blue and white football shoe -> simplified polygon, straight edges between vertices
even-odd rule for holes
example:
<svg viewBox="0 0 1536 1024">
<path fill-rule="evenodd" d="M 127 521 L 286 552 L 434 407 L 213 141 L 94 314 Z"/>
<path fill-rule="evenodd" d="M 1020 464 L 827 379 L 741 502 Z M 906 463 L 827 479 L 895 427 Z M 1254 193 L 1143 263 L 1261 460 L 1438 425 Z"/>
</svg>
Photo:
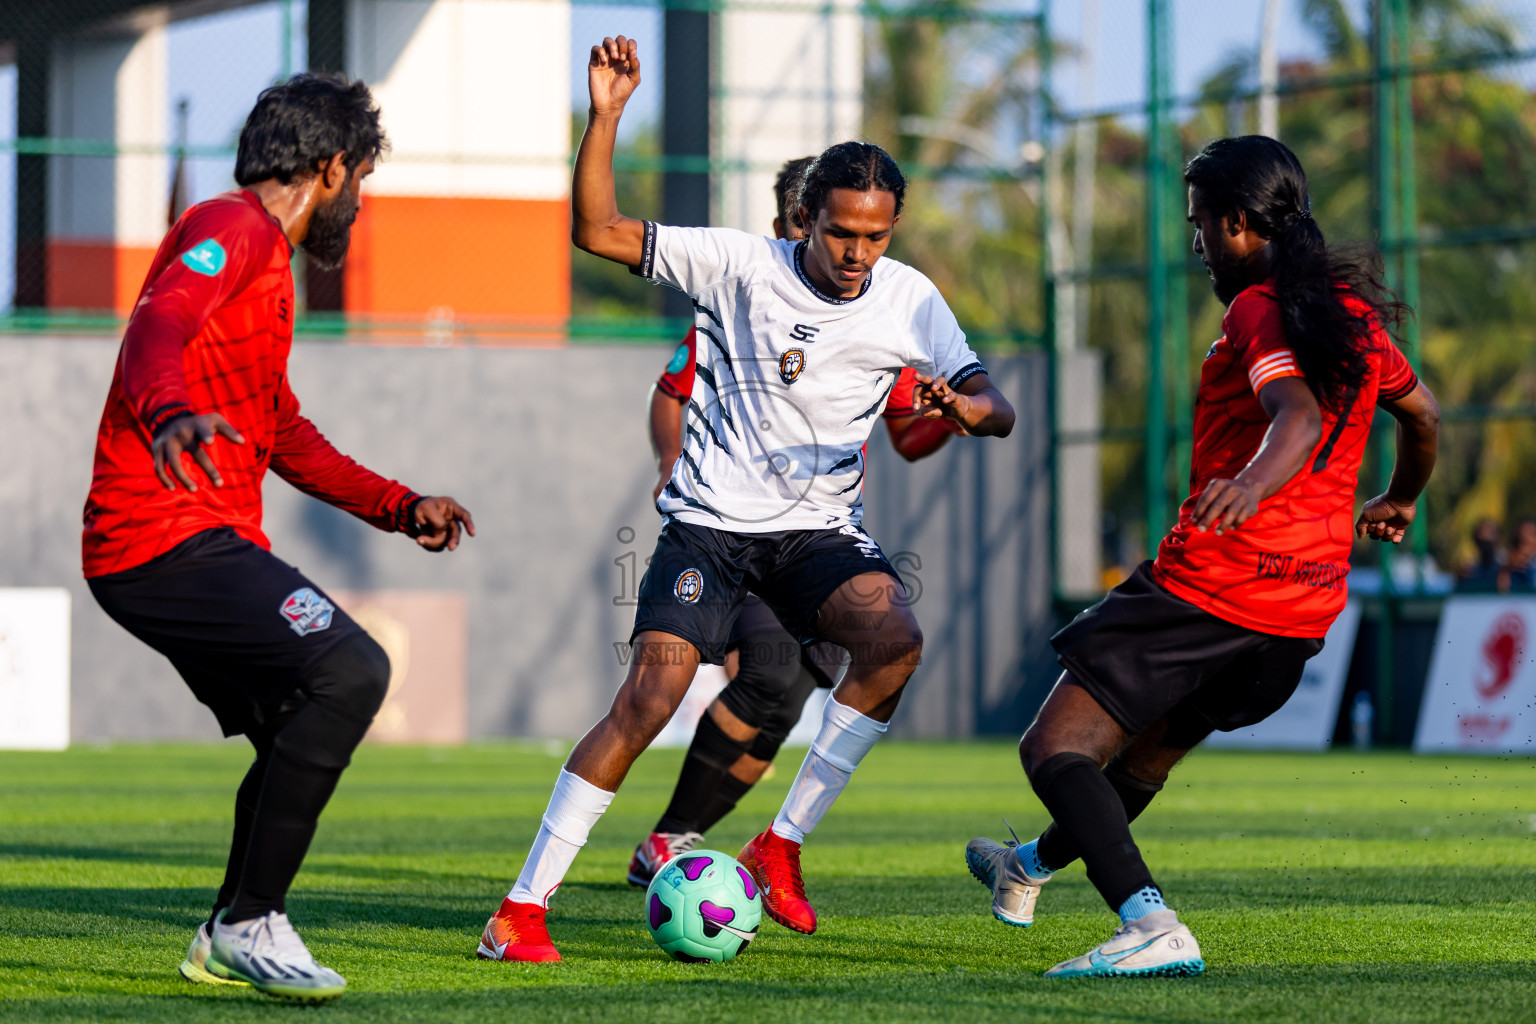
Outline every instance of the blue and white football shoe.
<svg viewBox="0 0 1536 1024">
<path fill-rule="evenodd" d="M 1189 977 L 1204 973 L 1205 965 L 1195 938 L 1172 910 L 1160 910 L 1146 915 L 1120 927 L 1110 939 L 1082 956 L 1061 963 L 1047 970 L 1043 976 L 1050 978 L 1119 977 Z"/>
<path fill-rule="evenodd" d="M 224 913 L 214 927 L 206 969 L 217 977 L 247 982 L 259 991 L 270 995 L 307 1001 L 335 999 L 345 991 L 346 981 L 338 973 L 317 963 L 285 915 L 274 911 L 261 917 L 231 925 L 224 924 Z"/>
<path fill-rule="evenodd" d="M 1018 840 L 1000 843 L 985 837 L 977 837 L 968 842 L 965 853 L 966 863 L 973 877 L 993 891 L 992 914 L 1000 922 L 1017 927 L 1027 927 L 1032 924 L 1036 904 L 1041 888 L 1049 878 L 1040 879 L 1031 877 L 1024 869 L 1016 852 Z"/>
</svg>

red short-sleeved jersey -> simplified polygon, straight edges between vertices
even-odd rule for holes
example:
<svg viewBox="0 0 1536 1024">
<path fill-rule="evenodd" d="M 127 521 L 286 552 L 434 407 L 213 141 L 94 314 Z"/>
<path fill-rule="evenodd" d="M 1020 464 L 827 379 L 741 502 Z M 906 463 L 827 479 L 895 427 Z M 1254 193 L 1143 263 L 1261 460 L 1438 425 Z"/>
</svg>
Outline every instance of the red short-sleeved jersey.
<svg viewBox="0 0 1536 1024">
<path fill-rule="evenodd" d="M 1375 329 L 1370 376 L 1342 417 L 1324 409 L 1320 442 L 1300 473 L 1259 506 L 1257 513 L 1238 529 L 1220 534 L 1197 531 L 1192 520 L 1195 502 L 1212 479 L 1235 477 L 1255 456 L 1270 425 L 1257 393 L 1275 378 L 1303 375 L 1286 340 L 1274 292 L 1268 284 L 1247 288 L 1233 301 L 1223 319 L 1224 336 L 1214 344 L 1203 365 L 1194 418 L 1194 444 L 1189 498 L 1181 506 L 1178 523 L 1163 540 L 1151 572 L 1167 590 L 1226 621 L 1272 635 L 1322 638 L 1345 603 L 1358 474 L 1377 401 L 1402 399 L 1418 385 L 1412 369 L 1384 331 Z M 1361 316 L 1371 316 L 1365 304 L 1350 300 Z"/>
<path fill-rule="evenodd" d="M 695 377 L 697 328 L 690 327 L 685 339 L 679 344 L 669 361 L 663 374 L 657 381 L 658 388 L 680 402 L 687 402 L 691 395 Z"/>
<path fill-rule="evenodd" d="M 262 531 L 261 485 L 269 466 L 295 486 L 387 530 L 399 529 L 414 494 L 402 485 L 374 474 L 336 451 L 301 413 L 287 379 L 287 361 L 292 342 L 294 294 L 288 238 L 253 193 L 240 189 L 190 208 L 162 241 L 128 325 L 98 432 L 92 484 L 84 512 L 83 567 L 86 578 L 127 570 L 153 558 L 203 530 L 225 526 L 262 547 L 271 546 Z M 199 490 L 167 489 L 155 476 L 150 441 L 155 431 L 169 420 L 189 412 L 222 414 L 246 439 L 242 446 L 220 438 L 208 450 L 225 483 L 216 489 L 193 467 Z"/>
</svg>

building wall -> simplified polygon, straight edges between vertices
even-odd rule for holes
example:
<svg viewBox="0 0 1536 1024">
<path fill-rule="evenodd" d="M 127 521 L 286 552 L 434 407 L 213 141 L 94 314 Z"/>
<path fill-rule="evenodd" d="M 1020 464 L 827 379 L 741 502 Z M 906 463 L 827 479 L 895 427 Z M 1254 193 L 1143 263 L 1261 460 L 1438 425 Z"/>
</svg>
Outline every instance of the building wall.
<svg viewBox="0 0 1536 1024">
<path fill-rule="evenodd" d="M 416 348 L 300 342 L 291 359 L 291 380 L 306 413 L 342 450 L 426 493 L 451 493 L 473 510 L 480 534 L 451 555 L 428 555 L 400 536 L 383 534 L 269 477 L 266 526 L 276 552 L 328 589 L 462 594 L 468 617 L 468 735 L 572 737 L 581 733 L 605 710 L 623 674 L 614 645 L 626 642 L 634 613 L 624 568 L 649 555 L 659 523 L 649 499 L 655 473 L 645 432 L 647 388 L 671 353 L 671 345 L 560 348 Z M 1020 728 L 1053 672 L 1040 667 L 1049 620 L 1046 461 L 1042 361 L 1025 357 L 991 361 L 991 369 L 1020 409 L 1020 424 L 1009 439 L 956 439 L 928 461 L 908 466 L 877 436 L 871 441 L 866 506 L 870 531 L 923 587 L 915 609 L 929 643 L 896 727 L 908 735 L 964 735 Z M 103 616 L 79 577 L 79 531 L 95 433 L 118 347 L 114 340 L 0 336 L 0 438 L 30 440 L 0 445 L 0 513 L 12 540 L 0 548 L 0 586 L 67 586 L 74 596 L 73 733 L 76 739 L 214 737 L 213 717 L 191 698 L 167 663 Z"/>
<path fill-rule="evenodd" d="M 345 300 L 347 312 L 390 314 L 433 313 L 458 317 L 561 318 L 569 315 L 570 20 L 568 3 L 534 0 L 350 0 L 346 35 L 349 72 L 371 84 L 393 149 L 369 181 L 346 271 Z"/>
</svg>

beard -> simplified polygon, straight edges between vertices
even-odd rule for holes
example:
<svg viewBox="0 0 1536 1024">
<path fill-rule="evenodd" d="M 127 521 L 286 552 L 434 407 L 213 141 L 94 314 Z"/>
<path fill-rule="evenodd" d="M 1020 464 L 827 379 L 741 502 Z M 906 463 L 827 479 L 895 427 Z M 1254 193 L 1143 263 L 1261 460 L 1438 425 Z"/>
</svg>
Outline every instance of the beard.
<svg viewBox="0 0 1536 1024">
<path fill-rule="evenodd" d="M 356 182 L 350 179 L 333 201 L 317 208 L 314 213 L 305 239 L 301 244 L 313 265 L 324 271 L 334 271 L 342 265 L 349 249 L 351 228 L 356 218 L 358 207 Z"/>
<path fill-rule="evenodd" d="M 1214 293 L 1222 305 L 1229 305 L 1246 286 L 1239 262 L 1209 251 L 1204 260 Z"/>
</svg>

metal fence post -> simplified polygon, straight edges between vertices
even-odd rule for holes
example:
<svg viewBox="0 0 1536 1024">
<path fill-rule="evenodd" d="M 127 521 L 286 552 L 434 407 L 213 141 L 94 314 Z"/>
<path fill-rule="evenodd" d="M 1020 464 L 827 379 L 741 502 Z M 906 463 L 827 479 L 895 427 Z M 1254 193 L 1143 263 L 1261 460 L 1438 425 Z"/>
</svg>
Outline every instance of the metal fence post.
<svg viewBox="0 0 1536 1024">
<path fill-rule="evenodd" d="M 1165 400 L 1164 337 L 1167 324 L 1168 274 L 1164 237 L 1166 162 L 1163 149 L 1168 88 L 1165 61 L 1165 37 L 1168 29 L 1166 0 L 1148 0 L 1148 93 L 1147 186 L 1146 209 L 1148 268 L 1148 372 L 1144 462 L 1147 540 L 1148 557 L 1154 557 L 1166 524 L 1166 463 L 1168 436 Z"/>
</svg>

